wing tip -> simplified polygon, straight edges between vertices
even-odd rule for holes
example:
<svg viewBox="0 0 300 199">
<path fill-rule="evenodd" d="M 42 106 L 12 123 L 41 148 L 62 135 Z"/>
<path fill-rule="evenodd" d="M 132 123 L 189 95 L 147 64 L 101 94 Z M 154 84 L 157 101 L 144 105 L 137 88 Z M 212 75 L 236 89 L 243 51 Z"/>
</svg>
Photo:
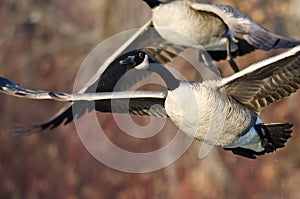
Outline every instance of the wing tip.
<svg viewBox="0 0 300 199">
<path fill-rule="evenodd" d="M 11 134 L 16 137 L 23 137 L 31 135 L 37 133 L 42 132 L 44 129 L 43 130 L 42 126 L 38 125 L 33 125 L 27 124 L 29 125 L 23 124 L 15 124 L 13 129 L 11 130 Z"/>
</svg>

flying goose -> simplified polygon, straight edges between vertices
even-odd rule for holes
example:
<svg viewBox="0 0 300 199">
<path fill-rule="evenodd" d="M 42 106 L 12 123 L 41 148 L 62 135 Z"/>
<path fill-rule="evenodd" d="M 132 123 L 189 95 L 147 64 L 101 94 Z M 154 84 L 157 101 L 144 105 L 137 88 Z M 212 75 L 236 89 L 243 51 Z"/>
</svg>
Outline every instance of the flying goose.
<svg viewBox="0 0 300 199">
<path fill-rule="evenodd" d="M 288 96 L 300 87 L 300 45 L 281 54 L 254 64 L 243 70 L 229 77 L 215 80 L 207 80 L 200 82 L 190 82 L 178 80 L 163 66 L 159 64 L 150 64 L 155 62 L 144 51 L 138 50 L 132 51 L 122 55 L 122 59 L 118 59 L 120 66 L 125 66 L 129 70 L 134 69 L 151 71 L 160 75 L 165 82 L 167 87 L 167 91 L 129 91 L 90 93 L 72 95 L 64 93 L 41 91 L 37 91 L 25 92 L 23 88 L 7 80 L 0 81 L 0 87 L 2 91 L 15 90 L 15 94 L 19 90 L 23 91 L 22 96 L 30 95 L 51 96 L 47 98 L 60 101 L 87 102 L 97 100 L 95 106 L 96 110 L 104 112 L 129 113 L 143 116 L 148 115 L 158 117 L 169 117 L 182 131 L 198 140 L 203 141 L 209 144 L 219 146 L 236 154 L 250 158 L 256 158 L 257 155 L 261 155 L 275 151 L 278 148 L 284 147 L 285 142 L 291 137 L 291 124 L 287 123 L 265 124 L 258 116 L 262 109 L 269 104 L 275 102 Z M 130 97 L 129 108 L 126 103 Z M 112 100 L 114 106 L 112 110 L 111 104 Z M 213 135 L 206 135 L 211 132 Z"/>
<path fill-rule="evenodd" d="M 211 4 L 177 0 L 165 3 L 161 2 L 158 0 L 144 0 L 152 10 L 152 23 L 160 35 L 167 41 L 176 44 L 191 47 L 203 46 L 208 52 L 211 55 L 212 59 L 218 61 L 222 59 L 228 59 L 231 66 L 236 73 L 239 70 L 233 59 L 234 57 L 243 55 L 251 52 L 256 49 L 266 50 L 265 51 L 278 48 L 291 48 L 300 44 L 300 41 L 297 41 L 274 34 L 257 24 L 240 12 L 232 7 L 227 5 Z M 184 39 L 178 38 L 178 35 L 172 33 L 176 32 L 189 39 Z"/>
</svg>

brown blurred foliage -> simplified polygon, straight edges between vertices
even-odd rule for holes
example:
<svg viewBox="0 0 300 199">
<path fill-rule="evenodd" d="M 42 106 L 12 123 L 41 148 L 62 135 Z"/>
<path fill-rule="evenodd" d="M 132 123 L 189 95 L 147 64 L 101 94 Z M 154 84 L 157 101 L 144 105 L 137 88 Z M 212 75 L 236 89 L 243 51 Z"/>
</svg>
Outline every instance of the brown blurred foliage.
<svg viewBox="0 0 300 199">
<path fill-rule="evenodd" d="M 109 168 L 97 161 L 90 155 L 81 142 L 72 123 L 45 133 L 24 138 L 11 137 L 10 133 L 15 123 L 33 123 L 42 122 L 57 111 L 64 104 L 49 102 L 42 102 L 18 99 L 1 94 L 0 127 L 0 198 L 65 198 L 69 199 L 82 198 L 116 198 L 120 199 L 139 198 L 277 198 L 298 198 L 300 194 L 300 153 L 299 137 L 300 113 L 300 96 L 299 92 L 290 97 L 266 108 L 261 115 L 266 122 L 280 122 L 289 121 L 295 124 L 293 136 L 288 142 L 286 147 L 273 154 L 266 155 L 255 160 L 239 157 L 217 148 L 204 159 L 199 159 L 197 155 L 199 147 L 197 142 L 177 161 L 165 169 L 145 174 L 133 174 L 120 172 Z M 89 51 L 101 41 L 118 32 L 143 25 L 151 16 L 151 12 L 141 0 L 88 0 L 84 1 L 48 0 L 0 0 L 0 75 L 32 88 L 50 90 L 71 91 L 75 75 L 80 64 Z M 300 28 L 299 0 L 252 0 L 244 1 L 234 0 L 220 1 L 213 2 L 232 5 L 268 29 L 285 36 L 300 39 L 299 26 Z M 121 132 L 115 127 L 110 114 L 100 114 L 100 122 L 109 131 L 109 135 L 118 139 L 121 146 L 126 146 L 133 150 L 146 144 L 141 140 L 132 142 L 124 140 Z M 238 59 L 239 65 L 245 66 L 275 53 L 257 51 L 251 55 Z M 232 71 L 223 63 L 219 63 L 225 74 L 229 75 Z M 155 145 L 158 137 L 149 144 Z M 153 146 L 147 146 L 143 149 L 147 151 Z"/>
</svg>

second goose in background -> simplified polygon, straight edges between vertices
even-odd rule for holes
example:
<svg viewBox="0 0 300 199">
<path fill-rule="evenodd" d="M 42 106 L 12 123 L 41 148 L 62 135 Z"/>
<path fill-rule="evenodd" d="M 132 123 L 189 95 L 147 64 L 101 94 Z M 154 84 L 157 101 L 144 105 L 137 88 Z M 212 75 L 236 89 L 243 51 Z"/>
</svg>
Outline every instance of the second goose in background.
<svg viewBox="0 0 300 199">
<path fill-rule="evenodd" d="M 162 37 L 169 42 L 180 45 L 192 47 L 202 46 L 208 51 L 212 58 L 214 60 L 218 61 L 222 59 L 228 59 L 231 66 L 236 73 L 239 70 L 233 59 L 233 57 L 244 55 L 256 49 L 267 50 L 279 48 L 291 48 L 300 44 L 300 41 L 298 41 L 280 36 L 272 33 L 254 22 L 242 13 L 230 6 L 224 5 L 199 3 L 188 1 L 182 1 L 176 0 L 168 3 L 164 3 L 157 0 L 144 0 L 152 9 L 152 23 Z M 187 39 L 178 38 L 178 35 L 172 34 L 175 32 L 187 38 Z"/>
</svg>

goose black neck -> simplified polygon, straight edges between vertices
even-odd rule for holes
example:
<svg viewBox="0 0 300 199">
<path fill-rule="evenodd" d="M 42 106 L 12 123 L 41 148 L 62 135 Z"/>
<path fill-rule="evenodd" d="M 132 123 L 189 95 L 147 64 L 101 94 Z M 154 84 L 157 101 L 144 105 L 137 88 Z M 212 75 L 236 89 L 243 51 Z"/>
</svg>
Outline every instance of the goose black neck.
<svg viewBox="0 0 300 199">
<path fill-rule="evenodd" d="M 162 3 L 160 1 L 156 0 L 142 0 L 145 1 L 147 3 L 150 8 L 154 8 L 160 5 Z"/>
<path fill-rule="evenodd" d="M 173 90 L 179 87 L 180 82 L 168 69 L 163 66 L 159 64 L 150 64 L 148 68 L 148 70 L 156 73 L 163 79 L 167 86 L 168 90 Z"/>
</svg>

